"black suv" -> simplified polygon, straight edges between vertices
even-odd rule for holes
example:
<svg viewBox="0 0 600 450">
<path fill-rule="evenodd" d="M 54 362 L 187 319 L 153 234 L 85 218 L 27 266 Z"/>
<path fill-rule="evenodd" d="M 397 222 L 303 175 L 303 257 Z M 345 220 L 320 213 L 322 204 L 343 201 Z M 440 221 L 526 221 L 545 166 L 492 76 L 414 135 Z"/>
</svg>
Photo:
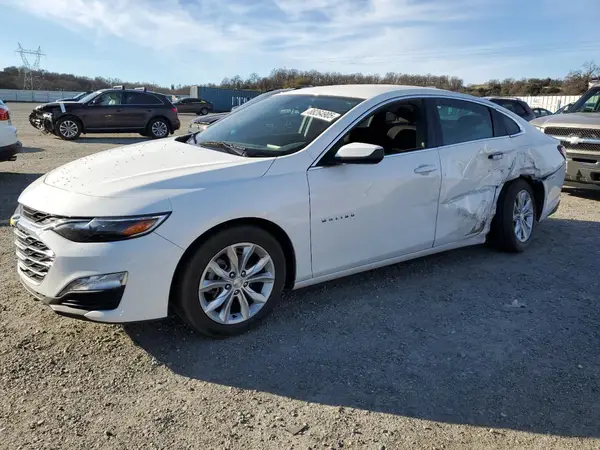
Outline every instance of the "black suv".
<svg viewBox="0 0 600 450">
<path fill-rule="evenodd" d="M 534 112 L 526 102 L 519 99 L 514 98 L 488 97 L 488 100 L 501 106 L 516 114 L 525 120 L 530 121 L 536 118 L 536 116 Z"/>
<path fill-rule="evenodd" d="M 46 132 L 53 133 L 64 140 L 73 140 L 78 138 L 81 133 L 129 133 L 134 132 L 153 138 L 162 138 L 167 136 L 180 128 L 180 123 L 177 113 L 177 109 L 165 95 L 149 91 L 144 88 L 126 89 L 120 85 L 110 89 L 104 89 L 88 94 L 76 102 L 58 102 L 41 105 L 35 108 L 29 117 L 30 122 L 34 127 Z"/>
</svg>

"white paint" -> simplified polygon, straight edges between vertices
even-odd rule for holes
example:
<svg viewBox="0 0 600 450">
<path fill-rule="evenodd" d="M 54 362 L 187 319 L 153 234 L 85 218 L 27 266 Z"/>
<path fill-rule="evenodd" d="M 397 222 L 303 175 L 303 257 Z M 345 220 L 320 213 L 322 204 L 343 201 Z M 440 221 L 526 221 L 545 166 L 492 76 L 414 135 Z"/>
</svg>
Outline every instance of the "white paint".
<svg viewBox="0 0 600 450">
<path fill-rule="evenodd" d="M 17 129 L 13 125 L 11 119 L 8 120 L 0 121 L 0 148 L 11 145 L 15 144 L 18 140 L 17 133 Z M 0 104 L 0 110 L 9 111 L 9 107 L 1 103 Z"/>
<path fill-rule="evenodd" d="M 500 107 L 488 101 L 434 89 L 377 86 L 311 88 L 306 90 L 316 94 L 349 97 L 371 95 L 334 123 L 302 151 L 277 158 L 244 158 L 166 139 L 119 148 L 87 157 L 66 165 L 37 180 L 24 191 L 18 200 L 27 206 L 57 215 L 76 216 L 122 216 L 171 211 L 171 215 L 153 234 L 129 241 L 101 244 L 71 243 L 51 231 L 40 231 L 38 235 L 56 254 L 56 261 L 42 284 L 28 287 L 46 296 L 56 296 L 73 278 L 128 270 L 129 276 L 123 301 L 117 310 L 108 312 L 94 311 L 85 315 L 92 320 L 121 322 L 164 317 L 167 312 L 169 287 L 177 264 L 183 252 L 201 235 L 215 226 L 238 218 L 260 218 L 277 224 L 290 238 L 296 257 L 296 287 L 450 248 L 482 242 L 489 229 L 498 195 L 504 183 L 521 175 L 543 178 L 546 195 L 542 218 L 557 204 L 564 175 L 564 160 L 556 148 L 557 142 L 513 114 L 502 111 L 519 123 L 523 131 L 520 135 L 390 155 L 378 164 L 317 167 L 320 157 L 354 126 L 383 104 L 409 97 L 437 96 L 470 100 L 500 111 Z M 499 160 L 488 159 L 489 153 L 502 150 L 504 157 Z M 424 164 L 434 170 L 419 170 Z"/>
</svg>

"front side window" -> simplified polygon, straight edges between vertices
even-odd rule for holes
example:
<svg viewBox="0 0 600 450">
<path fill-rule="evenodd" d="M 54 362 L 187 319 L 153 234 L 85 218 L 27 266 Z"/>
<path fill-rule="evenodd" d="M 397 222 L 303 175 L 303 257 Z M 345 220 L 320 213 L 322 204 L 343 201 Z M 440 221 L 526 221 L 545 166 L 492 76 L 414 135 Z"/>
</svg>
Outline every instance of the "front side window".
<svg viewBox="0 0 600 450">
<path fill-rule="evenodd" d="M 210 148 L 212 147 L 248 156 L 275 156 L 292 153 L 305 147 L 354 107 L 363 101 L 362 99 L 312 95 L 275 95 L 245 108 L 241 108 L 234 113 L 216 122 L 202 133 L 193 135 L 187 142 Z"/>
<path fill-rule="evenodd" d="M 436 111 L 438 115 L 440 123 L 443 145 L 450 145 L 494 137 L 494 134 L 490 110 L 485 106 L 464 100 L 448 99 L 436 99 Z"/>
<path fill-rule="evenodd" d="M 119 92 L 111 92 L 100 95 L 97 99 L 93 100 L 95 105 L 104 106 L 110 106 L 121 105 L 122 101 L 122 94 Z"/>
<path fill-rule="evenodd" d="M 425 110 L 422 100 L 416 99 L 410 99 L 396 102 L 385 106 L 361 121 L 348 132 L 342 138 L 330 151 L 324 161 L 326 163 L 341 146 L 352 143 L 366 143 L 383 147 L 385 155 L 389 155 L 423 149 L 427 147 L 427 128 Z"/>
</svg>

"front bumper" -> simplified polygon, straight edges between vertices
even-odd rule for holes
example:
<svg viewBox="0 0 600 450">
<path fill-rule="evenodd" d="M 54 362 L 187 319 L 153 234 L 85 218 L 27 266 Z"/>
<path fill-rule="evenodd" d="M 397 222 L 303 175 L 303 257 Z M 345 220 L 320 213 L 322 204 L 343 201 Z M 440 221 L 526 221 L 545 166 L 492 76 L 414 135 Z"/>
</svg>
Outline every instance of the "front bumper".
<svg viewBox="0 0 600 450">
<path fill-rule="evenodd" d="M 52 114 L 43 111 L 33 110 L 29 117 L 29 121 L 32 126 L 37 129 L 46 133 L 54 133 L 54 128 Z"/>
<path fill-rule="evenodd" d="M 600 186 L 600 152 L 578 152 L 567 149 L 567 171 L 565 181 L 566 184 L 592 185 Z"/>
<path fill-rule="evenodd" d="M 50 266 L 43 269 L 33 265 L 33 269 L 43 274 L 35 279 L 22 268 L 22 259 L 19 258 L 18 273 L 22 283 L 29 292 L 59 314 L 100 322 L 113 323 L 120 323 L 159 319 L 167 316 L 170 288 L 176 267 L 184 251 L 155 233 L 138 238 L 125 241 L 104 243 L 76 243 L 63 238 L 51 230 L 37 225 L 21 216 L 13 225 L 22 234 L 30 236 L 32 245 L 40 243 L 53 255 L 45 262 L 50 262 Z M 122 288 L 99 291 L 70 293 L 60 296 L 61 292 L 74 280 L 85 277 L 119 272 L 127 272 L 127 282 Z"/>
<path fill-rule="evenodd" d="M 0 147 L 0 161 L 12 161 L 16 160 L 16 155 L 21 151 L 22 147 L 21 142 L 17 141 L 16 143 L 6 146 Z"/>
</svg>

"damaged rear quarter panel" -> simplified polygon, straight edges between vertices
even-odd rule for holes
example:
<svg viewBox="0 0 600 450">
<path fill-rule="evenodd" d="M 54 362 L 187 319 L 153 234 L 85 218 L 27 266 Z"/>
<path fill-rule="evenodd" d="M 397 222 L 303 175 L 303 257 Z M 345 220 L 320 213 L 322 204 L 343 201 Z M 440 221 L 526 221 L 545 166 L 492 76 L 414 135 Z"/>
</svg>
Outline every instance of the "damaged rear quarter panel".
<svg viewBox="0 0 600 450">
<path fill-rule="evenodd" d="M 540 179 L 559 168 L 561 163 L 555 143 L 528 126 L 524 125 L 526 132 L 512 137 L 507 136 L 441 147 L 440 152 L 442 177 L 436 234 L 434 247 L 478 235 L 485 237 L 489 231 L 496 209 L 497 200 L 503 186 L 508 182 L 522 176 L 529 176 L 534 179 Z M 489 158 L 495 154 L 497 159 Z"/>
</svg>

